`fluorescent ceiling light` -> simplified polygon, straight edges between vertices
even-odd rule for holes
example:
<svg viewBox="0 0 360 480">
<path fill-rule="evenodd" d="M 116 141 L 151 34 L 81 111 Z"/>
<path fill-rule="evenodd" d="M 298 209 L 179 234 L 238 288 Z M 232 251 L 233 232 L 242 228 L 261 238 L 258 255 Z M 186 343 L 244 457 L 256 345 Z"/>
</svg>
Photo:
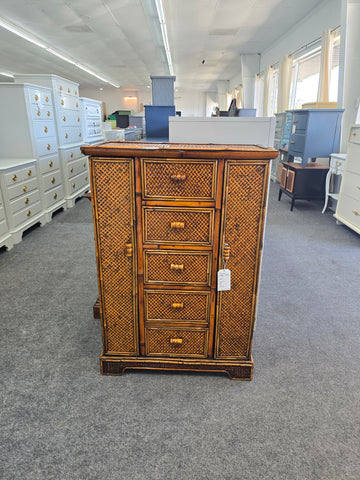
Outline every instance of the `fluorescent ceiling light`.
<svg viewBox="0 0 360 480">
<path fill-rule="evenodd" d="M 155 0 L 156 7 L 159 19 L 161 29 L 162 37 L 166 55 L 170 75 L 174 75 L 170 50 L 168 39 L 167 31 L 164 12 L 162 0 Z"/>
<path fill-rule="evenodd" d="M 80 69 L 104 82 L 109 84 L 117 88 L 121 86 L 114 83 L 98 75 L 94 72 L 84 66 L 73 59 L 63 54 L 58 50 L 54 49 L 50 47 L 34 36 L 14 25 L 1 18 L 0 19 L 0 26 L 9 31 L 29 42 L 34 44 L 39 47 L 42 48 L 51 54 L 61 59 L 66 62 L 75 66 Z M 13 75 L 6 75 L 13 77 Z"/>
<path fill-rule="evenodd" d="M 14 78 L 14 75 L 8 73 L 2 72 L 0 72 L 0 75 L 5 76 L 12 78 Z"/>
</svg>

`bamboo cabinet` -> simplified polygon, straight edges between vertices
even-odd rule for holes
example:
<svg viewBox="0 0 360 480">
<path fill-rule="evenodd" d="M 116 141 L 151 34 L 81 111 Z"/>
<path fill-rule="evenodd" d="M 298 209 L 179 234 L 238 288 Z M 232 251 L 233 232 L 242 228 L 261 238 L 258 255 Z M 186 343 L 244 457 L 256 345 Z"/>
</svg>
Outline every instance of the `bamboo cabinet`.
<svg viewBox="0 0 360 480">
<path fill-rule="evenodd" d="M 103 349 L 100 360 L 102 374 L 121 374 L 127 369 L 156 369 L 225 372 L 230 378 L 251 380 L 253 368 L 251 348 L 255 315 L 270 165 L 270 160 L 279 154 L 276 150 L 258 146 L 236 145 L 160 144 L 129 142 L 114 142 L 82 147 L 83 154 L 90 155 L 91 186 L 103 340 Z M 219 291 L 216 272 L 225 268 L 231 272 L 230 290 Z"/>
</svg>

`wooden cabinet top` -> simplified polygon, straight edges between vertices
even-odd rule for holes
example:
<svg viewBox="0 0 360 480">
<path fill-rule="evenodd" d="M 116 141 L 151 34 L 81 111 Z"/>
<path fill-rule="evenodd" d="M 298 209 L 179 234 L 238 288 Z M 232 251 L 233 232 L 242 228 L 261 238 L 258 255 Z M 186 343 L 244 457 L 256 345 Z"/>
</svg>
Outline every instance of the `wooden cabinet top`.
<svg viewBox="0 0 360 480">
<path fill-rule="evenodd" d="M 173 143 L 128 142 L 107 142 L 102 144 L 92 145 L 86 145 L 81 147 L 82 153 L 86 155 L 112 157 L 137 156 L 173 158 L 223 158 L 239 160 L 247 160 L 251 159 L 266 160 L 275 159 L 278 155 L 277 149 L 264 147 L 260 145 L 220 144 L 191 144 L 183 143 L 179 144 Z"/>
</svg>

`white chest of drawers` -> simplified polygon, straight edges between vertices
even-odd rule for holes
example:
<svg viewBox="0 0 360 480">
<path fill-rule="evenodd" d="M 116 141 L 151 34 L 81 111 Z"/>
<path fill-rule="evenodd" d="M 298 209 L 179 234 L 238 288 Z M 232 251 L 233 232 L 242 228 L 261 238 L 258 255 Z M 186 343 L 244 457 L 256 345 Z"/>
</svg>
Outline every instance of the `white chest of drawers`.
<svg viewBox="0 0 360 480">
<path fill-rule="evenodd" d="M 83 97 L 80 97 L 80 107 L 82 123 L 84 144 L 90 144 L 99 143 L 105 140 L 103 135 L 101 126 L 102 118 L 101 102 L 96 100 Z"/>
<path fill-rule="evenodd" d="M 348 148 L 339 195 L 335 216 L 337 220 L 360 234 L 360 125 L 354 125 L 350 132 Z"/>
<path fill-rule="evenodd" d="M 16 75 L 15 82 L 31 82 L 51 89 L 57 136 L 59 146 L 60 162 L 65 198 L 67 207 L 72 207 L 76 199 L 80 197 L 89 190 L 89 182 L 88 165 L 85 157 L 81 164 L 85 164 L 81 173 L 81 178 L 74 180 L 68 176 L 69 169 L 68 160 L 72 154 L 71 160 L 82 157 L 79 147 L 84 144 L 79 95 L 79 84 L 56 75 L 47 74 Z"/>
<path fill-rule="evenodd" d="M 39 183 L 37 175 L 37 163 L 35 159 L 0 159 L 0 182 L 4 208 L 9 230 L 14 244 L 21 242 L 23 232 L 34 224 L 40 222 L 41 226 L 47 221 L 43 210 L 40 196 Z"/>
<path fill-rule="evenodd" d="M 46 219 L 50 221 L 52 213 L 65 205 L 60 169 L 53 103 L 50 89 L 30 84 L 0 83 L 0 101 L 2 107 L 0 113 L 0 137 L 2 145 L 0 154 L 2 158 L 34 158 L 38 161 L 36 166 L 42 205 Z M 57 179 L 49 182 L 49 177 Z"/>
<path fill-rule="evenodd" d="M 1 247 L 5 246 L 8 250 L 12 248 L 14 243 L 13 242 L 12 237 L 9 231 L 9 227 L 7 222 L 7 218 L 6 218 L 4 205 L 1 192 L 1 188 L 0 190 L 0 247 Z"/>
</svg>

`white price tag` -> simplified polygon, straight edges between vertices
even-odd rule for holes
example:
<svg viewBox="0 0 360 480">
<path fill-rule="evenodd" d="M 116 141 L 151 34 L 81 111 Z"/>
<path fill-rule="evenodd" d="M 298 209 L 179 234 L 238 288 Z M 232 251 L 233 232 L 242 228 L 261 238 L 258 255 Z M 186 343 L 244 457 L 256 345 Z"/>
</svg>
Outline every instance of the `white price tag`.
<svg viewBox="0 0 360 480">
<path fill-rule="evenodd" d="M 231 271 L 228 269 L 222 269 L 218 271 L 217 276 L 217 290 L 220 291 L 227 291 L 231 289 Z"/>
</svg>

